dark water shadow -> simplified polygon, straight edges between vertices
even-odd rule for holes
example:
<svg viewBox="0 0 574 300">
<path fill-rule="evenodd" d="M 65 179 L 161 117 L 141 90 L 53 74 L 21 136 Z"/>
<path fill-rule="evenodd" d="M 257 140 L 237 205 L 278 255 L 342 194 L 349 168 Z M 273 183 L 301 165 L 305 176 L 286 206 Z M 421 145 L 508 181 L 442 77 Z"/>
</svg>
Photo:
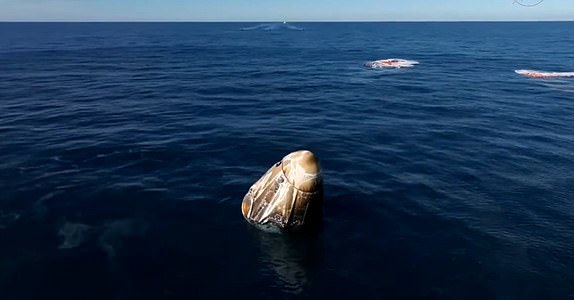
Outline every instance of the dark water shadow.
<svg viewBox="0 0 574 300">
<path fill-rule="evenodd" d="M 322 244 L 320 239 L 321 227 L 318 225 L 303 231 L 293 232 L 268 232 L 253 228 L 251 230 L 252 235 L 259 247 L 262 254 L 259 259 L 261 263 L 261 272 L 276 279 L 272 280 L 278 289 L 288 296 L 302 296 L 307 294 L 314 274 L 318 269 L 321 263 L 324 252 Z"/>
</svg>

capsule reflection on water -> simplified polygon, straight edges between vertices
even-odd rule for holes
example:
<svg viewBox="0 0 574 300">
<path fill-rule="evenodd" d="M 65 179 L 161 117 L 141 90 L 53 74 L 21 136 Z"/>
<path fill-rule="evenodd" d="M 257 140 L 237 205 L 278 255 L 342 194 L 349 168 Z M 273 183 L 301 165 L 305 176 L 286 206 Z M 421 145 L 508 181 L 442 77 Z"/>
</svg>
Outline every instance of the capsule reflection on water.
<svg viewBox="0 0 574 300">
<path fill-rule="evenodd" d="M 251 186 L 242 203 L 242 213 L 246 220 L 252 224 L 263 229 L 271 230 L 276 229 L 300 229 L 306 226 L 317 222 L 321 217 L 323 197 L 323 182 L 319 160 L 310 150 L 300 150 L 287 155 L 279 162 L 275 164 L 257 181 Z"/>
</svg>

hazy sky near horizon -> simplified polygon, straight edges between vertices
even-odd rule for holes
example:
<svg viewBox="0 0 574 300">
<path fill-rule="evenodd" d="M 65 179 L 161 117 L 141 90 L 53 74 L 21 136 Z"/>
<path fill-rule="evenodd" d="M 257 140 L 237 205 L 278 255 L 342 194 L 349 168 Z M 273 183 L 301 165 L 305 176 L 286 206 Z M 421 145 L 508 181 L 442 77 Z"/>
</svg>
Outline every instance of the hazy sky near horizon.
<svg viewBox="0 0 574 300">
<path fill-rule="evenodd" d="M 0 0 L 0 21 L 282 21 L 375 21 L 468 20 L 574 20 L 574 0 L 545 0 L 531 8 L 519 4 L 532 5 L 541 0 L 351 0 L 195 0 Z"/>
</svg>

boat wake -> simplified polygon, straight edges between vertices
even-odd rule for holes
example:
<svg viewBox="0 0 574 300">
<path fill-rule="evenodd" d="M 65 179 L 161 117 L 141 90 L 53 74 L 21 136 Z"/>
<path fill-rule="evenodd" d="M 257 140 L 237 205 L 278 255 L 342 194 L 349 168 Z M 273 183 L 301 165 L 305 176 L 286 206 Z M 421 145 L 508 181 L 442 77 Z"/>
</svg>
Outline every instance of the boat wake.
<svg viewBox="0 0 574 300">
<path fill-rule="evenodd" d="M 257 26 L 247 27 L 241 28 L 242 31 L 300 31 L 304 30 L 303 28 L 299 27 L 286 23 L 288 22 L 283 22 L 281 23 L 268 23 L 256 25 Z"/>
</svg>

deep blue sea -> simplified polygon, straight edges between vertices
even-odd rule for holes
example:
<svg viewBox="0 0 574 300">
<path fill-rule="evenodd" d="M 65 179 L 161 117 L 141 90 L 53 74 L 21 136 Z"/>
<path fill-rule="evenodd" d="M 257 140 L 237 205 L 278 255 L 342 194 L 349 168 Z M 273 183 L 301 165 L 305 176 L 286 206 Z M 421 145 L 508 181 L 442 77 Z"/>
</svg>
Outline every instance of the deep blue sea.
<svg viewBox="0 0 574 300">
<path fill-rule="evenodd" d="M 522 77 L 513 70 L 574 71 L 574 23 L 304 23 L 282 24 L 236 23 L 0 23 L 0 299 L 431 299 L 574 299 L 574 78 L 544 80 Z M 294 234 L 264 233 L 246 223 L 239 207 L 251 184 L 284 155 L 299 149 L 311 150 L 320 158 L 324 176 L 324 220 L 319 230 Z M 365 68 L 364 62 L 387 58 L 402 58 L 421 62 L 412 68 L 380 70 Z"/>
</svg>

